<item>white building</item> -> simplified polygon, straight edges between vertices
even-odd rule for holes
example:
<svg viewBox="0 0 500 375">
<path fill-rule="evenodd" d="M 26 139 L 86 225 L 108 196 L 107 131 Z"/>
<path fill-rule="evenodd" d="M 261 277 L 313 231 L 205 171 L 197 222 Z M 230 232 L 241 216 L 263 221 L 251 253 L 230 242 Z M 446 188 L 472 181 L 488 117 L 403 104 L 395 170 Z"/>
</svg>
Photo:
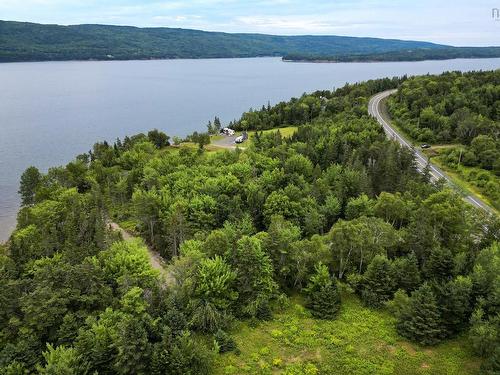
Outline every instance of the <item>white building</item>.
<svg viewBox="0 0 500 375">
<path fill-rule="evenodd" d="M 228 136 L 233 136 L 235 133 L 236 132 L 232 129 L 226 127 L 226 128 L 221 129 L 220 133 L 225 135 Z"/>
</svg>

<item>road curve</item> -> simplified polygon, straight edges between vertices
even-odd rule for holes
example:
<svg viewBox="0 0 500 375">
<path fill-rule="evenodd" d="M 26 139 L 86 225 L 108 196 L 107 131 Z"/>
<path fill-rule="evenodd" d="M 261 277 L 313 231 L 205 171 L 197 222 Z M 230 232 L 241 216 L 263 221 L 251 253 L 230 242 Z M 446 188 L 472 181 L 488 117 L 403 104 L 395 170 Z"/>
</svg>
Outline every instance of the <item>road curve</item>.
<svg viewBox="0 0 500 375">
<path fill-rule="evenodd" d="M 431 178 L 434 182 L 443 178 L 449 185 L 456 187 L 456 186 L 445 172 L 429 161 L 429 159 L 420 151 L 412 146 L 411 142 L 404 138 L 396 129 L 391 126 L 390 122 L 383 117 L 380 109 L 382 100 L 398 91 L 396 90 L 388 90 L 374 95 L 370 100 L 368 106 L 368 113 L 372 116 L 376 118 L 379 123 L 383 126 L 384 131 L 388 137 L 400 143 L 403 147 L 407 147 L 413 151 L 418 169 L 421 173 L 428 164 Z M 478 196 L 467 195 L 463 198 L 472 205 L 485 211 L 488 213 L 493 213 L 493 210 L 482 200 Z"/>
</svg>

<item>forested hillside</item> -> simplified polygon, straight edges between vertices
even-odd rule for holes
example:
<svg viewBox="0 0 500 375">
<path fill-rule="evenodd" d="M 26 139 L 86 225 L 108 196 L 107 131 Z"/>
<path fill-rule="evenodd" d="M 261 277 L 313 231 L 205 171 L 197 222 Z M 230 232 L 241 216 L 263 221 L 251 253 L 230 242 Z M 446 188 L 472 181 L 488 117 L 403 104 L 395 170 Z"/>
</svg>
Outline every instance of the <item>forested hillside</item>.
<svg viewBox="0 0 500 375">
<path fill-rule="evenodd" d="M 431 373 L 497 373 L 500 369 L 500 245 L 500 221 L 466 204 L 461 197 L 417 172 L 411 152 L 386 138 L 378 123 L 366 114 L 370 95 L 408 82 L 405 78 L 378 80 L 309 95 L 257 111 L 247 112 L 236 125 L 246 129 L 266 129 L 297 124 L 298 131 L 288 139 L 278 132 L 257 133 L 246 150 L 206 151 L 204 137 L 198 137 L 200 147 L 170 146 L 166 135 L 158 131 L 127 137 L 112 144 L 101 142 L 66 166 L 52 169 L 44 176 L 32 167 L 23 174 L 20 191 L 23 201 L 16 229 L 0 256 L 0 373 L 37 372 L 43 374 L 135 374 L 284 373 L 288 374 L 373 373 L 418 374 L 425 368 Z M 121 242 L 106 224 L 111 219 L 138 235 L 169 262 L 166 280 L 150 267 L 146 247 L 139 241 Z M 270 336 L 289 352 L 273 360 L 263 345 L 256 354 L 247 352 L 248 346 L 260 346 L 259 336 L 239 347 L 242 323 L 255 333 L 271 324 Z M 400 364 L 406 349 L 411 357 L 423 346 L 429 351 L 440 342 L 452 343 L 439 349 L 432 359 L 433 369 L 416 357 Z M 316 345 L 321 346 L 311 355 L 300 354 Z M 289 307 L 299 301 L 293 313 Z"/>
<path fill-rule="evenodd" d="M 283 55 L 284 61 L 301 61 L 324 62 L 350 62 L 369 61 L 373 62 L 382 61 L 411 61 L 434 60 L 441 60 L 461 58 L 491 58 L 500 57 L 500 47 L 456 47 L 442 46 L 439 48 L 415 48 L 407 49 L 403 48 L 395 51 L 362 53 L 352 54 L 342 52 L 335 55 L 298 53 Z"/>
<path fill-rule="evenodd" d="M 436 76 L 415 77 L 405 81 L 397 93 L 388 103 L 389 111 L 395 122 L 415 140 L 439 145 L 436 149 L 440 161 L 478 188 L 485 196 L 489 197 L 493 206 L 500 209 L 500 70 L 495 71 L 464 73 L 454 72 Z"/>
<path fill-rule="evenodd" d="M 165 28 L 141 28 L 122 26 L 94 25 L 82 25 L 64 26 L 4 21 L 0 21 L 0 62 L 19 61 L 72 60 L 121 60 L 146 59 L 207 58 L 277 56 L 311 56 L 335 59 L 339 58 L 343 61 L 369 61 L 375 58 L 371 55 L 385 56 L 384 60 L 401 60 L 401 54 L 411 60 L 426 58 L 488 57 L 500 57 L 500 49 L 487 47 L 465 49 L 424 42 L 386 39 L 337 36 L 282 36 L 259 34 L 234 34 L 183 29 Z"/>
</svg>

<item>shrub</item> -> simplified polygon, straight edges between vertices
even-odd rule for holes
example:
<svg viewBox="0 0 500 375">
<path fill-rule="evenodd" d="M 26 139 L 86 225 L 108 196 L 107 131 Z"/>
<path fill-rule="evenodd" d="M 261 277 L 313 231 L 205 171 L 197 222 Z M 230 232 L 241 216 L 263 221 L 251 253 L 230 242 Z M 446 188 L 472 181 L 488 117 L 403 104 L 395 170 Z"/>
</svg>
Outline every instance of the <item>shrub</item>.
<svg viewBox="0 0 500 375">
<path fill-rule="evenodd" d="M 305 291 L 308 299 L 307 306 L 311 311 L 314 317 L 322 319 L 333 319 L 340 309 L 340 295 L 336 283 L 330 275 L 327 267 L 324 264 L 320 263 L 315 267 L 316 273 L 311 278 L 309 283 Z"/>
<path fill-rule="evenodd" d="M 223 353 L 233 351 L 237 349 L 237 346 L 235 342 L 231 336 L 222 330 L 220 329 L 215 333 L 214 338 L 214 340 L 216 343 L 219 350 L 219 353 Z"/>
</svg>

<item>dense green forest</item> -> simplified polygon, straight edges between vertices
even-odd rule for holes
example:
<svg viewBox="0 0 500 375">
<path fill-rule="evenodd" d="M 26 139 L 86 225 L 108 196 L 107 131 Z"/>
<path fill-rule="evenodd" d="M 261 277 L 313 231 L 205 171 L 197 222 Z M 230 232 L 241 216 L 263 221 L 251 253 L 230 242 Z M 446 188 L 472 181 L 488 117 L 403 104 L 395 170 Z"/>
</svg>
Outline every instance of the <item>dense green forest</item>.
<svg viewBox="0 0 500 375">
<path fill-rule="evenodd" d="M 440 145 L 436 149 L 439 154 L 437 160 L 443 163 L 479 189 L 485 196 L 489 197 L 493 206 L 500 210 L 500 70 L 488 72 L 476 72 L 466 73 L 452 72 L 437 76 L 414 77 L 405 81 L 401 86 L 397 94 L 388 101 L 388 109 L 396 124 L 412 138 L 417 141 Z"/>
<path fill-rule="evenodd" d="M 353 62 L 370 61 L 374 62 L 393 61 L 411 61 L 434 60 L 441 60 L 461 58 L 493 58 L 500 57 L 500 47 L 455 47 L 443 46 L 440 48 L 420 48 L 402 49 L 394 51 L 362 53 L 340 53 L 335 55 L 319 54 L 308 54 L 302 53 L 288 54 L 283 56 L 283 60 L 288 61 L 296 61 L 339 62 Z"/>
<path fill-rule="evenodd" d="M 280 132 L 257 132 L 246 150 L 208 152 L 204 136 L 195 137 L 201 147 L 169 146 L 169 138 L 159 130 L 128 137 L 113 144 L 102 142 L 64 167 L 52 168 L 44 175 L 32 166 L 22 176 L 20 190 L 23 206 L 18 216 L 18 225 L 9 242 L 0 250 L 0 373 L 11 374 L 207 374 L 220 370 L 220 362 L 245 353 L 246 346 L 260 344 L 251 340 L 239 348 L 237 334 L 251 334 L 240 326 L 246 323 L 256 331 L 273 323 L 271 334 L 284 348 L 294 344 L 297 352 L 314 342 L 325 343 L 324 349 L 352 358 L 349 366 L 338 367 L 341 355 L 325 360 L 316 354 L 299 363 L 296 355 L 287 363 L 276 357 L 269 365 L 261 359 L 270 352 L 263 347 L 253 359 L 259 370 L 246 366 L 226 365 L 222 373 L 281 373 L 292 374 L 345 373 L 393 373 L 391 363 L 370 356 L 381 348 L 370 345 L 357 359 L 352 357 L 363 339 L 342 348 L 342 335 L 359 330 L 366 338 L 376 322 L 392 332 L 383 336 L 393 349 L 397 341 L 430 347 L 448 339 L 462 338 L 475 354 L 484 375 L 500 371 L 500 221 L 477 210 L 442 185 L 429 183 L 428 174 L 418 174 L 411 152 L 386 138 L 379 124 L 366 114 L 369 97 L 377 92 L 407 84 L 406 77 L 348 85 L 334 92 L 322 91 L 244 114 L 235 126 L 257 130 L 293 125 L 299 128 L 291 137 L 282 137 Z M 160 253 L 169 265 L 162 277 L 150 264 L 146 244 Z M 108 226 L 111 219 L 144 239 L 123 241 Z M 409 361 L 401 369 L 405 374 L 418 373 L 429 365 Z M 316 321 L 320 330 L 314 333 L 297 325 L 305 319 Z M 282 315 L 297 297 L 304 302 L 286 319 Z M 464 372 L 462 348 L 454 347 L 448 352 L 459 353 L 454 365 Z M 331 329 L 337 336 L 320 336 Z"/>
<path fill-rule="evenodd" d="M 70 26 L 48 25 L 7 21 L 0 21 L 0 62 L 20 61 L 71 60 L 117 60 L 150 59 L 204 58 L 279 56 L 304 56 L 314 56 L 314 59 L 329 59 L 345 61 L 368 61 L 376 59 L 388 60 L 399 60 L 403 59 L 418 60 L 424 58 L 435 59 L 465 57 L 500 57 L 500 48 L 458 48 L 424 42 L 371 38 L 363 38 L 339 36 L 280 36 L 260 34 L 234 34 L 170 28 L 141 28 L 121 26 L 93 25 L 78 25 Z"/>
</svg>

